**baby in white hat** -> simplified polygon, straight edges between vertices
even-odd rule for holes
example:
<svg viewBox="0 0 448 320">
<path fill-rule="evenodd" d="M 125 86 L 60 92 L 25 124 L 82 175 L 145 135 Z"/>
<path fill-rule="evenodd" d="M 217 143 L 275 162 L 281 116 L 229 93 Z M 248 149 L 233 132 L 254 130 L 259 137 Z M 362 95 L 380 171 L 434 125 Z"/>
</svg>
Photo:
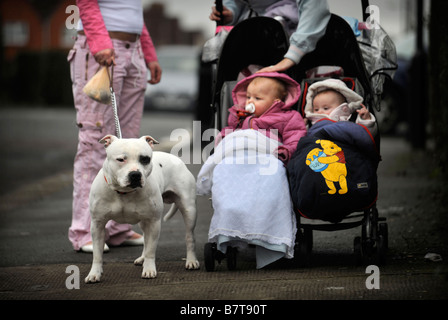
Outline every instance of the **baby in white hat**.
<svg viewBox="0 0 448 320">
<path fill-rule="evenodd" d="M 374 115 L 369 112 L 366 107 L 362 104 L 363 98 L 355 92 L 347 87 L 343 81 L 335 79 L 327 79 L 313 84 L 309 87 L 306 99 L 305 113 L 305 117 L 313 124 L 319 120 L 324 118 L 328 118 L 335 121 L 348 121 L 353 114 L 357 113 L 356 123 L 362 124 L 367 127 L 374 137 L 377 132 L 377 125 Z"/>
</svg>

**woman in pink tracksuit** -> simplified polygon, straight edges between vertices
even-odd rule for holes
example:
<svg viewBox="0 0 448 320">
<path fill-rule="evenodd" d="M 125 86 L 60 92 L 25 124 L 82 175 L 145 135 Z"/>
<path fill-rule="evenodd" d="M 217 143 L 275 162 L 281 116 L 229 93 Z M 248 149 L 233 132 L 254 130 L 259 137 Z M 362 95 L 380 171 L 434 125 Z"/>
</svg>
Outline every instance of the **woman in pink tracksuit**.
<svg viewBox="0 0 448 320">
<path fill-rule="evenodd" d="M 229 110 L 228 127 L 223 128 L 221 132 L 222 137 L 238 129 L 249 129 L 262 130 L 269 137 L 279 141 L 283 144 L 278 147 L 277 154 L 279 159 L 287 163 L 294 152 L 301 137 L 305 136 L 306 132 L 305 122 L 299 112 L 293 109 L 299 98 L 300 94 L 300 87 L 298 83 L 285 74 L 273 72 L 271 73 L 256 73 L 238 82 L 232 93 L 234 104 Z M 276 83 L 280 85 L 280 91 L 276 90 L 272 91 L 273 96 L 269 101 L 269 89 L 276 89 Z M 258 81 L 258 79 L 267 79 L 263 83 Z M 268 103 L 263 105 L 263 100 Z"/>
<path fill-rule="evenodd" d="M 153 43 L 144 24 L 141 0 L 77 0 L 80 16 L 77 39 L 68 56 L 70 66 L 77 125 L 79 129 L 79 140 L 74 165 L 74 179 L 72 224 L 69 229 L 69 238 L 75 250 L 91 252 L 89 197 L 91 183 L 102 166 L 105 158 L 104 148 L 98 141 L 106 135 L 116 133 L 112 107 L 90 99 L 82 90 L 86 83 L 96 72 L 100 65 L 114 65 L 113 74 L 113 86 L 115 93 L 123 138 L 131 138 L 140 136 L 140 124 L 143 112 L 144 96 L 147 84 L 147 68 L 152 76 L 149 83 L 154 84 L 160 82 L 161 70 Z M 137 245 L 142 244 L 142 237 L 132 231 L 131 226 L 110 221 L 106 227 L 106 242 L 111 245 L 119 245 L 125 243 Z"/>
</svg>

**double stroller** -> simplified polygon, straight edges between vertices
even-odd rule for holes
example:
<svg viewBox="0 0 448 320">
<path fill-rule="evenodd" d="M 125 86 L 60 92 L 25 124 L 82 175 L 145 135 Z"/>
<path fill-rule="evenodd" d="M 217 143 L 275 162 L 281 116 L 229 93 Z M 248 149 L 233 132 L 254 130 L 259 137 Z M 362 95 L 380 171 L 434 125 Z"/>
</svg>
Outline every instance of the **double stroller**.
<svg viewBox="0 0 448 320">
<path fill-rule="evenodd" d="M 380 160 L 380 135 L 373 136 L 360 126 L 352 122 L 338 127 L 314 125 L 310 129 L 308 135 L 300 140 L 296 151 L 286 169 L 289 181 L 289 188 L 296 225 L 293 261 L 302 266 L 310 261 L 313 244 L 313 231 L 335 231 L 361 227 L 361 235 L 354 238 L 354 253 L 359 263 L 379 264 L 384 263 L 388 245 L 388 228 L 385 218 L 380 217 L 376 205 L 378 188 L 376 171 Z M 296 109 L 303 114 L 307 89 L 312 83 L 329 78 L 337 78 L 343 81 L 353 90 L 364 98 L 364 104 L 372 114 L 380 110 L 380 98 L 385 77 L 392 77 L 396 66 L 395 48 L 392 42 L 381 27 L 371 29 L 367 28 L 357 37 L 347 21 L 332 13 L 324 36 L 320 39 L 314 51 L 306 55 L 298 65 L 287 71 L 288 75 L 300 84 L 302 92 Z M 282 59 L 289 46 L 289 41 L 282 25 L 278 20 L 265 17 L 255 17 L 240 22 L 228 34 L 220 50 L 219 58 L 211 62 L 212 78 L 212 104 L 215 128 L 220 130 L 227 125 L 228 110 L 233 104 L 231 93 L 241 71 L 252 65 L 266 66 L 275 64 Z M 348 193 L 328 196 L 328 188 L 323 179 L 316 179 L 321 173 L 312 171 L 305 163 L 309 152 L 314 148 L 317 140 L 330 141 L 344 150 L 346 157 Z M 210 242 L 204 245 L 204 263 L 207 271 L 215 271 L 215 261 L 227 260 L 228 270 L 236 269 L 237 249 L 229 245 L 224 253 L 217 249 L 216 243 Z M 353 125 L 356 132 L 363 136 L 362 142 L 351 138 Z M 340 128 L 350 126 L 347 132 Z"/>
</svg>

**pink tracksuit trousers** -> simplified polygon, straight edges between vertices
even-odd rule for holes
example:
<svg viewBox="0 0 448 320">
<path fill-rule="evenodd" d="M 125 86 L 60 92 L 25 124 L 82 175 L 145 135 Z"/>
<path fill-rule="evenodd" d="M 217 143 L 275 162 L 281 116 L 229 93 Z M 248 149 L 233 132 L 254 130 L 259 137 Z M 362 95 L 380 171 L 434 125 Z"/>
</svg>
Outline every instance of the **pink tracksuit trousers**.
<svg viewBox="0 0 448 320">
<path fill-rule="evenodd" d="M 95 74 L 99 67 L 90 51 L 85 36 L 79 35 L 73 48 L 68 55 L 73 89 L 74 102 L 77 114 L 76 121 L 79 128 L 79 140 L 74 165 L 73 206 L 72 221 L 69 231 L 69 238 L 75 250 L 77 250 L 91 240 L 90 227 L 89 194 L 91 185 L 98 172 L 102 167 L 106 153 L 103 145 L 97 142 L 107 134 L 115 134 L 115 124 L 112 106 L 99 103 L 89 98 L 82 90 L 90 78 Z M 140 41 L 129 42 L 112 39 L 115 56 L 115 63 L 113 77 L 113 87 L 115 92 L 121 129 L 123 138 L 134 138 L 139 136 L 144 100 L 144 95 L 147 83 L 147 70 L 142 51 Z M 106 226 L 106 242 L 111 245 L 118 245 L 131 236 L 133 232 L 130 224 L 119 224 L 110 220 Z"/>
</svg>

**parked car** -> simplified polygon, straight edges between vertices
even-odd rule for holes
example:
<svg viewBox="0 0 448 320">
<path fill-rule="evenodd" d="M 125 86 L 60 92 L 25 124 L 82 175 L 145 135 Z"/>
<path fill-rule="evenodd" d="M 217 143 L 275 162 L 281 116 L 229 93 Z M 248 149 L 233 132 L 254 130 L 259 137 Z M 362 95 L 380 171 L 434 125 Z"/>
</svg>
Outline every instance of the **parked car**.
<svg viewBox="0 0 448 320">
<path fill-rule="evenodd" d="M 194 46 L 170 45 L 157 48 L 157 56 L 162 69 L 162 75 L 161 82 L 155 85 L 148 85 L 145 95 L 145 110 L 174 111 L 193 112 L 196 108 L 198 91 L 199 56 L 200 49 Z"/>
</svg>

